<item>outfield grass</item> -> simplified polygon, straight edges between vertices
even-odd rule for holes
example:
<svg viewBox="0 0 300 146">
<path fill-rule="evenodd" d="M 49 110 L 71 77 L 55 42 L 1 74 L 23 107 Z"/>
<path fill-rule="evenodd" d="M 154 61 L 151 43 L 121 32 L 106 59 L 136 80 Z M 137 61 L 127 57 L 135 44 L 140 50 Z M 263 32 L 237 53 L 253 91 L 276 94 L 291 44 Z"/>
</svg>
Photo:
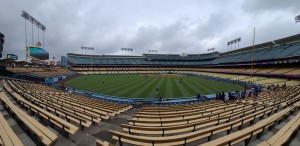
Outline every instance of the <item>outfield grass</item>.
<svg viewBox="0 0 300 146">
<path fill-rule="evenodd" d="M 65 86 L 87 91 L 109 95 L 119 96 L 123 97 L 146 98 L 156 98 L 156 88 L 160 89 L 157 97 L 169 98 L 180 97 L 186 97 L 195 96 L 199 91 L 201 95 L 214 94 L 221 91 L 233 91 L 242 89 L 243 88 L 236 84 L 214 81 L 196 77 L 181 75 L 148 75 L 146 76 L 133 74 L 135 75 L 86 75 L 77 77 L 70 80 L 65 83 Z M 181 83 L 179 83 L 179 79 L 183 79 Z"/>
</svg>

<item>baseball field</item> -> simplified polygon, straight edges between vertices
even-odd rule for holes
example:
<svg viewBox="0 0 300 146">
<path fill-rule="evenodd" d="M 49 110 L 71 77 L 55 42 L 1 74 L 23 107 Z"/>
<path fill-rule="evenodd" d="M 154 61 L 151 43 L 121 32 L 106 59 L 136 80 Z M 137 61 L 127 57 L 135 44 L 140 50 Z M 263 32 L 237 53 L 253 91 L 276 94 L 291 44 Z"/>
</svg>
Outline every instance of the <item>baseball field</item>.
<svg viewBox="0 0 300 146">
<path fill-rule="evenodd" d="M 202 95 L 213 94 L 223 91 L 225 92 L 238 90 L 242 90 L 242 87 L 236 84 L 229 83 L 210 80 L 192 76 L 173 74 L 130 74 L 128 75 L 125 74 L 121 75 L 85 75 L 74 78 L 66 82 L 65 85 L 66 86 L 82 90 L 109 95 L 124 97 L 141 98 L 156 98 L 160 97 L 165 98 L 188 97 L 195 96 L 198 92 Z"/>
</svg>

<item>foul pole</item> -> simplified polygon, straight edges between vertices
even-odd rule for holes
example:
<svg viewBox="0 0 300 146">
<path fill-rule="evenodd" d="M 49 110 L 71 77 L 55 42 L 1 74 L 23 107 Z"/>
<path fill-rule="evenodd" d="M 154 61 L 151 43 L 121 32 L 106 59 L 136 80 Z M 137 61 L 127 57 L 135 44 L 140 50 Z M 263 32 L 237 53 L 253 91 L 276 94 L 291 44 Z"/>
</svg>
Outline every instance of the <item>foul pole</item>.
<svg viewBox="0 0 300 146">
<path fill-rule="evenodd" d="M 252 59 L 251 70 L 253 70 L 254 66 L 254 50 L 255 36 L 255 26 L 254 28 L 253 41 L 252 54 Z M 253 73 L 251 73 L 251 83 L 252 81 Z"/>
</svg>

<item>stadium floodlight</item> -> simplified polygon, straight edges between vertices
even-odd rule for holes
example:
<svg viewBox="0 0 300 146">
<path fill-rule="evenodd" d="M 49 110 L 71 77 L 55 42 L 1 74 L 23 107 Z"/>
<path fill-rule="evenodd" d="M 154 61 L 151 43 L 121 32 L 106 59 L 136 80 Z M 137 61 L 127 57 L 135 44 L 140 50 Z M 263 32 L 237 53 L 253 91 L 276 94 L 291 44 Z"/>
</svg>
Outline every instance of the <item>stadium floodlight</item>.
<svg viewBox="0 0 300 146">
<path fill-rule="evenodd" d="M 295 17 L 295 21 L 296 23 L 300 22 L 300 15 L 299 15 Z"/>
<path fill-rule="evenodd" d="M 37 44 L 41 44 L 39 40 L 39 29 L 42 30 L 43 34 L 43 41 L 42 39 L 43 43 L 43 49 L 44 47 L 44 33 L 46 30 L 46 29 L 45 25 L 44 25 L 38 21 L 28 13 L 27 12 L 23 10 L 21 16 L 22 17 L 25 19 L 25 48 L 27 48 L 27 32 L 26 21 L 29 21 L 32 25 L 32 42 L 31 46 L 35 45 L 34 44 L 33 37 L 33 25 L 35 25 L 38 29 L 38 40 Z M 28 57 L 26 54 L 26 60 L 27 62 L 27 57 Z M 38 45 L 37 47 L 39 47 Z"/>
<path fill-rule="evenodd" d="M 133 48 L 121 48 L 121 51 L 125 52 L 124 53 L 125 56 L 127 54 L 128 56 L 131 52 L 132 55 Z"/>
<path fill-rule="evenodd" d="M 92 51 L 95 49 L 93 47 L 89 47 L 81 46 L 81 49 L 84 50 L 91 50 L 91 68 L 92 66 Z"/>
<path fill-rule="evenodd" d="M 239 48 L 239 42 L 241 42 L 241 37 L 236 39 L 235 39 L 231 41 L 227 42 L 228 50 L 229 52 L 229 46 L 231 46 L 231 51 L 233 46 L 232 47 L 233 43 L 235 45 L 234 48 L 235 50 L 236 47 L 236 43 L 238 46 L 238 50 Z"/>
<path fill-rule="evenodd" d="M 5 35 L 0 32 L 0 55 L 2 53 L 3 49 L 4 39 Z M 0 58 L 1 58 L 1 57 L 0 56 Z"/>
<path fill-rule="evenodd" d="M 157 53 L 159 51 L 157 50 L 148 50 L 148 53 Z"/>
<path fill-rule="evenodd" d="M 208 52 L 213 51 L 216 49 L 214 48 L 211 48 L 207 49 Z"/>
<path fill-rule="evenodd" d="M 43 31 L 46 31 L 46 27 L 41 23 L 38 21 L 33 17 L 25 11 L 23 9 L 21 16 L 32 23 L 32 24 L 36 26 Z"/>
</svg>

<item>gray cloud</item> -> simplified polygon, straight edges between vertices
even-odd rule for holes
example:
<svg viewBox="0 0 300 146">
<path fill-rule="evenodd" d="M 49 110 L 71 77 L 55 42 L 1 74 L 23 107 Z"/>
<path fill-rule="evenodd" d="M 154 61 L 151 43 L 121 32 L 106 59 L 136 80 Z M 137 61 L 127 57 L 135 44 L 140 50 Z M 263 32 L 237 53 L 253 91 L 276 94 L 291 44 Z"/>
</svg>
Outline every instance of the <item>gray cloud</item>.
<svg viewBox="0 0 300 146">
<path fill-rule="evenodd" d="M 134 48 L 133 55 L 140 55 L 143 53 L 147 53 L 148 49 L 157 49 L 161 53 L 179 53 L 183 52 L 194 53 L 205 53 L 207 48 L 215 47 L 219 51 L 226 51 L 227 47 L 226 42 L 241 36 L 242 40 L 240 47 L 248 46 L 252 44 L 253 27 L 257 27 L 257 37 L 256 42 L 260 43 L 296 34 L 299 29 L 299 24 L 294 24 L 294 18 L 299 12 L 298 8 L 300 1 L 294 0 L 283 1 L 277 0 L 273 1 L 269 0 L 263 1 L 256 0 L 250 1 L 243 0 L 239 1 L 232 0 L 228 1 L 215 0 L 211 1 L 202 1 L 192 0 L 188 1 L 176 0 L 168 0 L 164 1 L 156 0 L 149 1 L 131 0 L 126 0 L 122 1 L 114 0 L 107 1 L 101 0 L 92 0 L 87 2 L 82 0 L 53 0 L 43 1 L 35 0 L 31 1 L 9 0 L 4 0 L 0 6 L 0 31 L 6 35 L 4 53 L 14 53 L 18 55 L 21 60 L 25 60 L 25 49 L 24 20 L 20 16 L 22 10 L 27 11 L 47 27 L 45 34 L 45 49 L 49 51 L 51 57 L 54 56 L 57 58 L 70 52 L 77 53 L 85 53 L 79 48 L 82 46 L 91 46 L 95 48 L 94 54 L 122 54 L 119 48 L 126 47 Z M 31 25 L 27 24 L 27 32 L 28 44 L 31 44 Z M 34 27 L 34 42 L 37 42 L 37 29 Z"/>
<path fill-rule="evenodd" d="M 277 11 L 284 11 L 299 12 L 299 9 L 300 1 L 294 0 L 253 0 L 249 1 L 245 1 L 243 5 L 242 4 L 243 9 L 247 12 L 256 13 L 268 12 Z"/>
</svg>

